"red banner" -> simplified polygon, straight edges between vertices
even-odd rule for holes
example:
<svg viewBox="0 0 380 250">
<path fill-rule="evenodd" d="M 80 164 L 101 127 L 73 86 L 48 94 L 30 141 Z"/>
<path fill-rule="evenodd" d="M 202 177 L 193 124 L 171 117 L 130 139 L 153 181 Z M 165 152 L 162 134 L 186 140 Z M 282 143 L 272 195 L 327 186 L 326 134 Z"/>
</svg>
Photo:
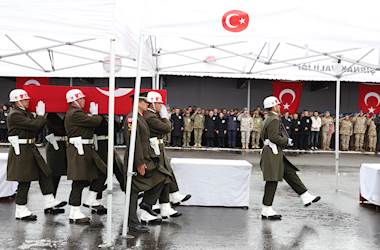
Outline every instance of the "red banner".
<svg viewBox="0 0 380 250">
<path fill-rule="evenodd" d="M 32 85 L 36 86 L 47 85 L 49 84 L 49 78 L 45 77 L 16 77 L 16 88 L 20 88 L 20 89 L 24 87 L 25 86 Z"/>
<path fill-rule="evenodd" d="M 359 109 L 366 113 L 375 114 L 379 113 L 380 111 L 380 85 L 371 84 L 373 85 L 365 84 L 358 84 L 359 99 L 358 100 Z"/>
<path fill-rule="evenodd" d="M 288 112 L 291 114 L 296 113 L 299 107 L 300 102 L 302 93 L 302 89 L 303 83 L 301 82 L 293 82 L 277 81 L 273 81 L 272 83 L 273 95 L 274 96 L 278 98 L 281 103 L 281 112 Z"/>
<path fill-rule="evenodd" d="M 84 110 L 87 112 L 91 101 L 97 103 L 99 108 L 99 114 L 108 114 L 108 94 L 109 96 L 108 88 L 87 87 L 50 86 L 45 86 L 25 86 L 23 87 L 28 93 L 31 98 L 29 109 L 30 111 L 34 111 L 38 101 L 42 100 L 45 104 L 46 108 L 46 112 L 66 112 L 68 109 L 68 105 L 66 101 L 66 92 L 71 89 L 80 89 L 86 97 L 86 105 Z M 130 88 L 119 88 L 115 90 L 115 114 L 122 115 L 130 113 L 132 109 L 132 100 L 129 96 L 134 93 L 134 89 Z M 162 94 L 164 102 L 166 99 L 166 90 L 153 90 Z M 142 89 L 141 92 L 151 91 L 151 89 Z"/>
</svg>

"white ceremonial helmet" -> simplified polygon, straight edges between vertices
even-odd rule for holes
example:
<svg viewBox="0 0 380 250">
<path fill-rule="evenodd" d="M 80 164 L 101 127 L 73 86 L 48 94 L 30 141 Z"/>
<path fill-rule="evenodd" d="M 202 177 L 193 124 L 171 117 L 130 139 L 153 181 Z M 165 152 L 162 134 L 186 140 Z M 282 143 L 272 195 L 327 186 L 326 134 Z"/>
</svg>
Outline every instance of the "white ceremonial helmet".
<svg viewBox="0 0 380 250">
<path fill-rule="evenodd" d="M 10 92 L 9 97 L 10 102 L 15 102 L 23 100 L 29 100 L 30 98 L 28 94 L 25 90 L 21 89 L 15 89 Z"/>
<path fill-rule="evenodd" d="M 263 104 L 265 109 L 271 108 L 275 106 L 280 104 L 280 102 L 277 97 L 271 96 L 264 98 Z"/>
<path fill-rule="evenodd" d="M 148 91 L 147 98 L 147 102 L 152 103 L 159 103 L 163 104 L 163 100 L 161 94 L 157 92 L 153 91 L 149 92 Z"/>
<path fill-rule="evenodd" d="M 67 103 L 70 103 L 75 101 L 81 98 L 84 98 L 85 96 L 81 90 L 77 89 L 73 89 L 69 90 L 66 94 L 66 97 Z"/>
</svg>

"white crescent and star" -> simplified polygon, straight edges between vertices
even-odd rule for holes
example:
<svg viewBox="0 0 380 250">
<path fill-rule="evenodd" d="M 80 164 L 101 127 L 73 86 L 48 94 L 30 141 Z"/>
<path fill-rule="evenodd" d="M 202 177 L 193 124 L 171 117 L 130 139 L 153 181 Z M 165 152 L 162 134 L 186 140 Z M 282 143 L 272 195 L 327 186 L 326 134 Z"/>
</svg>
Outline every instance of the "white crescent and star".
<svg viewBox="0 0 380 250">
<path fill-rule="evenodd" d="M 282 103 L 282 97 L 286 94 L 290 94 L 292 96 L 292 100 L 291 103 L 293 103 L 296 97 L 296 94 L 294 90 L 287 88 L 288 89 L 284 89 L 280 92 L 279 97 L 279 99 Z"/>
<path fill-rule="evenodd" d="M 368 92 L 365 96 L 364 101 L 366 106 L 368 106 L 368 99 L 371 97 L 375 97 L 377 99 L 377 103 L 376 107 L 379 106 L 380 102 L 380 95 L 378 93 L 374 92 Z"/>
<path fill-rule="evenodd" d="M 26 85 L 33 85 L 40 86 L 41 85 L 40 82 L 34 79 L 30 79 L 28 80 L 23 84 Z"/>
<path fill-rule="evenodd" d="M 121 97 L 127 95 L 129 92 L 130 94 L 131 89 L 127 88 L 119 88 L 117 89 L 116 89 L 114 93 L 115 93 L 115 97 Z M 109 91 L 101 89 L 101 88 L 96 87 L 96 89 L 104 95 L 109 96 Z"/>
<path fill-rule="evenodd" d="M 239 16 L 239 15 L 235 13 L 231 13 L 233 14 L 230 14 L 226 16 L 226 20 L 225 22 L 227 27 L 231 28 L 232 29 L 236 28 L 239 26 L 237 25 L 233 25 L 232 26 L 231 21 L 230 19 L 235 16 Z"/>
</svg>

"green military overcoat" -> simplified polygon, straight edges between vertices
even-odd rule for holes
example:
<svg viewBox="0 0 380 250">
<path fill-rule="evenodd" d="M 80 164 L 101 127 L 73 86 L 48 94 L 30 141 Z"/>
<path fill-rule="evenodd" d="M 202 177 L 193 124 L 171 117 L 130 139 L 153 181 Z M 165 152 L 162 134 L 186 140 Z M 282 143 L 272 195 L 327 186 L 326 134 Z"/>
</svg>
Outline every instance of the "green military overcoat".
<svg viewBox="0 0 380 250">
<path fill-rule="evenodd" d="M 146 172 L 144 176 L 138 174 L 132 178 L 133 185 L 140 191 L 146 191 L 154 187 L 159 184 L 167 181 L 167 176 L 160 171 L 159 170 L 159 158 L 155 154 L 152 148 L 151 148 L 149 139 L 150 137 L 150 133 L 148 125 L 145 120 L 141 114 L 138 115 L 137 124 L 135 150 L 133 169 L 137 173 L 137 167 L 144 163 L 147 167 Z M 129 151 L 130 133 L 128 126 L 125 126 L 124 130 L 124 134 L 127 147 L 124 158 L 125 169 L 127 169 Z"/>
<path fill-rule="evenodd" d="M 47 165 L 37 148 L 35 144 L 20 144 L 20 154 L 16 155 L 12 146 L 9 149 L 7 168 L 7 181 L 14 181 L 25 182 L 39 180 L 40 169 L 47 176 L 51 175 L 51 170 Z M 45 118 L 40 116 L 34 117 L 32 113 L 18 108 L 12 108 L 8 117 L 8 136 L 17 136 L 21 139 L 34 139 L 39 130 L 42 129 L 46 122 Z"/>
<path fill-rule="evenodd" d="M 264 122 L 261 135 L 262 140 L 264 141 L 268 138 L 272 143 L 277 144 L 278 154 L 274 154 L 272 150 L 269 146 L 264 146 L 262 152 L 260 164 L 261 169 L 263 173 L 263 177 L 265 181 L 282 181 L 284 174 L 284 168 L 285 166 L 293 168 L 297 171 L 299 170 L 291 163 L 289 161 L 284 154 L 282 148 L 288 145 L 288 137 L 282 133 L 281 124 L 280 119 L 276 113 L 269 112 L 267 117 Z"/>
<path fill-rule="evenodd" d="M 163 139 L 164 136 L 171 131 L 171 122 L 167 119 L 165 119 L 161 118 L 159 114 L 155 111 L 151 109 L 148 109 L 144 114 L 144 118 L 149 126 L 150 134 L 151 137 L 156 137 L 159 139 Z M 165 149 L 165 145 L 161 142 L 159 145 L 160 152 L 159 161 L 159 169 L 165 174 L 169 176 L 175 181 L 173 171 L 170 162 L 170 160 L 166 153 Z"/>
<path fill-rule="evenodd" d="M 47 164 L 52 171 L 52 176 L 62 176 L 67 175 L 67 166 L 66 145 L 66 141 L 59 141 L 57 142 L 59 149 L 55 150 L 52 144 L 48 143 L 46 149 L 46 156 Z M 61 118 L 57 113 L 49 113 L 47 116 L 47 122 L 48 134 L 52 133 L 56 136 L 62 137 L 67 135 L 64 126 L 64 117 Z"/>
<path fill-rule="evenodd" d="M 89 144 L 83 145 L 84 155 L 79 155 L 77 150 L 74 145 L 69 143 L 67 147 L 67 157 L 68 165 L 67 178 L 70 180 L 84 180 L 91 181 L 98 178 L 98 170 L 99 170 L 106 174 L 106 165 L 99 156 L 94 149 L 94 146 Z M 97 115 L 93 116 L 88 115 L 81 109 L 70 107 L 68 112 L 66 114 L 64 124 L 68 138 L 78 137 L 82 137 L 82 139 L 93 139 L 94 132 L 95 128 L 99 126 L 103 118 Z"/>
</svg>

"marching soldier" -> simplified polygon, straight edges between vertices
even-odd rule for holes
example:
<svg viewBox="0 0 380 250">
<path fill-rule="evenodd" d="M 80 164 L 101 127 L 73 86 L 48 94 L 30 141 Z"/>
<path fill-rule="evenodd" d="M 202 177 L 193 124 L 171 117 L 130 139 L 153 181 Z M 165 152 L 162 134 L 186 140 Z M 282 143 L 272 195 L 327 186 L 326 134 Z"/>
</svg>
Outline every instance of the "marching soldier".
<svg viewBox="0 0 380 250">
<path fill-rule="evenodd" d="M 218 141 L 218 147 L 222 148 L 225 147 L 225 138 L 227 134 L 227 122 L 225 118 L 223 113 L 221 112 L 218 117 L 217 119 L 217 123 L 216 130 Z"/>
<path fill-rule="evenodd" d="M 322 121 L 322 150 L 331 150 L 331 147 L 330 149 L 332 134 L 333 134 L 335 129 L 334 124 L 334 118 L 330 116 L 330 112 L 328 111 L 327 111 L 321 121 Z"/>
<path fill-rule="evenodd" d="M 48 135 L 45 137 L 48 142 L 46 149 L 46 154 L 47 164 L 52 172 L 52 177 L 54 189 L 54 196 L 56 197 L 58 187 L 61 177 L 67 175 L 67 165 L 66 148 L 67 138 L 65 129 L 64 124 L 64 113 L 49 113 L 47 116 L 47 123 Z"/>
<path fill-rule="evenodd" d="M 184 117 L 184 125 L 183 142 L 183 147 L 190 147 L 191 134 L 193 130 L 193 121 L 190 115 L 190 111 L 187 110 Z"/>
<path fill-rule="evenodd" d="M 355 145 L 355 151 L 359 151 L 364 150 L 364 137 L 366 132 L 367 126 L 367 120 L 362 111 L 360 111 L 360 113 L 356 115 L 353 119 L 354 125 Z"/>
<path fill-rule="evenodd" d="M 142 225 L 138 218 L 137 213 L 138 194 L 143 191 L 144 193 L 143 199 L 139 206 L 141 209 L 143 220 L 161 222 L 161 220 L 157 218 L 157 213 L 154 212 L 152 208 L 162 192 L 164 185 L 169 181 L 168 176 L 166 171 L 162 170 L 159 163 L 160 159 L 156 152 L 157 148 L 156 143 L 152 148 L 150 129 L 142 114 L 148 110 L 147 92 L 139 94 L 139 96 L 136 135 L 134 160 L 133 165 L 133 170 L 138 173 L 132 177 L 131 194 L 130 198 L 129 217 L 128 226 L 129 224 L 129 231 L 137 232 L 140 233 L 149 232 L 148 228 Z M 129 144 L 130 135 L 129 126 L 125 125 L 124 128 L 124 134 L 127 147 L 124 157 L 124 164 L 128 164 Z M 164 133 L 166 134 L 168 130 Z"/>
<path fill-rule="evenodd" d="M 66 115 L 64 123 L 68 138 L 67 155 L 68 167 L 67 176 L 68 180 L 72 180 L 72 188 L 69 200 L 70 209 L 69 222 L 76 224 L 90 224 L 90 219 L 83 214 L 80 209 L 82 201 L 82 192 L 85 187 L 90 186 L 88 196 L 86 203 L 92 209 L 97 209 L 101 205 L 96 199 L 97 193 L 103 191 L 106 171 L 106 166 L 94 149 L 94 129 L 100 125 L 103 118 L 98 115 L 98 106 L 94 103 L 90 103 L 90 111 L 91 115 L 87 114 L 83 111 L 85 104 L 85 96 L 79 89 L 71 89 L 66 94 L 66 100 L 69 105 L 69 109 Z"/>
<path fill-rule="evenodd" d="M 107 116 L 103 115 L 103 118 L 101 122 L 100 126 L 95 129 L 94 138 L 94 148 L 97 153 L 104 163 L 107 164 L 108 156 L 108 120 Z M 113 174 L 114 173 L 122 191 L 125 192 L 125 183 L 124 176 L 123 165 L 122 161 L 115 150 L 114 153 Z M 96 203 L 98 204 L 94 204 L 91 208 L 91 212 L 100 215 L 106 214 L 107 210 L 101 203 L 102 196 L 102 192 L 98 192 L 96 198 Z M 102 173 L 98 173 L 105 182 L 107 176 Z M 84 202 L 83 206 L 90 208 L 88 204 L 92 200 Z M 101 190 L 104 191 L 106 188 L 105 184 Z"/>
<path fill-rule="evenodd" d="M 252 118 L 250 115 L 248 110 L 246 108 L 243 113 L 238 116 L 238 121 L 240 121 L 241 140 L 242 145 L 242 149 L 249 149 L 250 136 L 252 125 Z"/>
<path fill-rule="evenodd" d="M 298 169 L 287 159 L 282 150 L 282 148 L 288 145 L 292 147 L 292 139 L 287 137 L 284 133 L 283 126 L 280 121 L 280 101 L 275 97 L 271 96 L 264 99 L 264 107 L 268 112 L 268 117 L 265 119 L 261 136 L 264 142 L 261 159 L 260 166 L 262 170 L 265 184 L 262 213 L 262 219 L 277 220 L 281 220 L 281 215 L 277 214 L 272 208 L 272 205 L 278 182 L 284 179 L 300 197 L 305 207 L 306 207 L 320 200 L 320 196 L 315 196 L 309 193 L 297 174 Z"/>
<path fill-rule="evenodd" d="M 150 137 L 151 145 L 155 150 L 156 155 L 159 156 L 159 165 L 158 170 L 167 175 L 168 182 L 164 186 L 159 198 L 160 212 L 162 218 L 173 217 L 178 217 L 182 215 L 172 208 L 170 203 L 178 205 L 178 204 L 191 198 L 191 195 L 184 195 L 180 194 L 177 182 L 169 160 L 166 154 L 164 145 L 162 142 L 163 135 L 170 129 L 170 125 L 166 108 L 163 103 L 162 97 L 159 93 L 151 91 L 147 95 L 147 100 L 149 104 L 149 108 L 144 114 L 144 118 L 148 125 L 150 132 Z M 150 193 L 149 191 L 144 193 L 144 197 Z"/>
<path fill-rule="evenodd" d="M 340 124 L 340 135 L 341 147 L 343 151 L 347 151 L 349 150 L 349 146 L 350 138 L 353 132 L 353 126 L 351 121 L 349 115 L 346 115 Z"/>
<path fill-rule="evenodd" d="M 200 108 L 197 108 L 196 112 L 195 112 L 191 117 L 193 121 L 194 133 L 194 137 L 195 147 L 201 147 L 202 141 L 202 136 L 204 127 L 205 117 L 202 113 Z"/>
<path fill-rule="evenodd" d="M 51 170 L 47 165 L 37 148 L 35 144 L 35 137 L 38 131 L 43 128 L 46 123 L 45 114 L 45 104 L 40 101 L 36 108 L 36 118 L 28 110 L 30 97 L 26 91 L 21 89 L 16 89 L 11 91 L 9 97 L 12 104 L 12 108 L 8 118 L 8 139 L 12 145 L 9 149 L 7 168 L 7 181 L 18 181 L 18 187 L 16 197 L 16 209 L 15 216 L 17 220 L 32 221 L 37 220 L 37 216 L 32 214 L 27 206 L 28 194 L 31 182 L 38 180 L 40 188 L 44 197 L 45 205 L 44 214 L 53 214 L 64 213 L 64 209 L 60 208 L 67 204 L 67 202 L 62 202 L 55 199 L 53 194 L 54 189 L 51 177 Z"/>
<path fill-rule="evenodd" d="M 369 150 L 370 152 L 374 152 L 376 151 L 377 137 L 376 125 L 372 117 L 368 121 L 368 140 Z"/>
<path fill-rule="evenodd" d="M 258 110 L 255 110 L 253 115 L 252 122 L 252 143 L 252 148 L 254 149 L 258 149 L 261 147 L 259 146 L 260 140 L 261 132 L 263 124 L 263 120 Z"/>
</svg>

